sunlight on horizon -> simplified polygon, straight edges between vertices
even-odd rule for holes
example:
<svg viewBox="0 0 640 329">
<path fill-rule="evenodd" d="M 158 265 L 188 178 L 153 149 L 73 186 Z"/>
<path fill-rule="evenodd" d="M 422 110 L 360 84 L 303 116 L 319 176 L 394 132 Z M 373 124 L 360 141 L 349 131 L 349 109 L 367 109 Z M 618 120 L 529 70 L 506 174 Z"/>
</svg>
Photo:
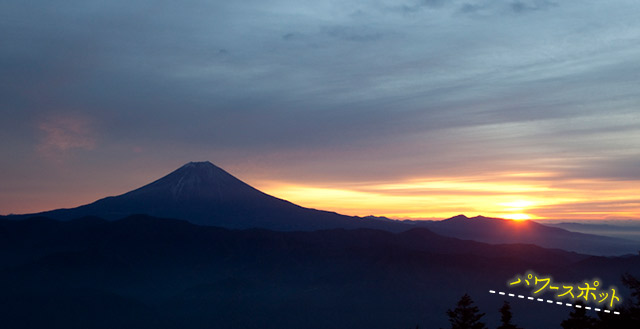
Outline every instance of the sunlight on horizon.
<svg viewBox="0 0 640 329">
<path fill-rule="evenodd" d="M 628 200 L 624 195 L 637 195 L 639 191 L 634 182 L 585 181 L 559 180 L 547 173 L 507 173 L 502 175 L 475 177 L 461 177 L 410 179 L 399 182 L 385 183 L 377 182 L 369 184 L 359 183 L 341 183 L 317 185 L 271 181 L 258 182 L 255 186 L 269 194 L 287 200 L 302 206 L 357 216 L 375 215 L 399 219 L 423 219 L 448 218 L 463 213 L 516 220 L 575 219 L 640 218 L 640 203 L 634 200 Z"/>
<path fill-rule="evenodd" d="M 532 218 L 529 215 L 525 214 L 509 214 L 507 215 L 502 216 L 502 218 L 514 220 L 512 221 L 519 221 L 528 220 Z"/>
</svg>

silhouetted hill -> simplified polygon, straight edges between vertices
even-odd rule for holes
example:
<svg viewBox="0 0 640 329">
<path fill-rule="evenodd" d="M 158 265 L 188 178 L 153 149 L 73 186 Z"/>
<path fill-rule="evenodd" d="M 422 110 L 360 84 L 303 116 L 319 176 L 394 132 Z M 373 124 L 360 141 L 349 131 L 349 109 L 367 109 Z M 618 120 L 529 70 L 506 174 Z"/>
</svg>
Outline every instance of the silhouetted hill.
<svg viewBox="0 0 640 329">
<path fill-rule="evenodd" d="M 497 310 L 504 299 L 487 293 L 489 289 L 505 289 L 507 280 L 530 269 L 553 275 L 556 280 L 579 282 L 587 278 L 600 277 L 617 286 L 619 275 L 625 272 L 640 273 L 640 257 L 608 258 L 587 256 L 560 250 L 550 250 L 531 245 L 493 245 L 444 237 L 421 227 L 400 233 L 368 229 L 338 229 L 309 232 L 278 232 L 261 229 L 237 230 L 195 225 L 184 221 L 154 218 L 138 215 L 115 221 L 92 218 L 64 221 L 36 218 L 20 221 L 0 220 L 0 317 L 7 328 L 300 328 L 409 328 L 420 322 L 423 327 L 445 327 L 447 311 L 465 291 L 470 293 L 487 316 L 488 323 L 498 323 Z M 554 328 L 568 314 L 569 308 L 539 303 L 511 301 L 519 324 L 528 327 Z"/>
</svg>

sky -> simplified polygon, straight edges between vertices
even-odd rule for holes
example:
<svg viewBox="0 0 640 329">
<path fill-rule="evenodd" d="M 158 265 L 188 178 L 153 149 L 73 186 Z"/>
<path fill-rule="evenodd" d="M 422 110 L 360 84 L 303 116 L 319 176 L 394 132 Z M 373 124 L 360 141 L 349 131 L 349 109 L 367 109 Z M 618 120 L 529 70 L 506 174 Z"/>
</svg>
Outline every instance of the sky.
<svg viewBox="0 0 640 329">
<path fill-rule="evenodd" d="M 520 219 L 639 219 L 640 213 L 640 26 L 638 1 L 457 0 L 223 1 L 95 1 L 91 0 L 25 1 L 0 1 L 0 214 L 23 213 L 78 206 L 109 195 L 117 195 L 155 180 L 189 161 L 210 161 L 265 192 L 306 206 L 355 215 L 377 215 L 398 218 L 445 218 L 461 213 Z"/>
</svg>

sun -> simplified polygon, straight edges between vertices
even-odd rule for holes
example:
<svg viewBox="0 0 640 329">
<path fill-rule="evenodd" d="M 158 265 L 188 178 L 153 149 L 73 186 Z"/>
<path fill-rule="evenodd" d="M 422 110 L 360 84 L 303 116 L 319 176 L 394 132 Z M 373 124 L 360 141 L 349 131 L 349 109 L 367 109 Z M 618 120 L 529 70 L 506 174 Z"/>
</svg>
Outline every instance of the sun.
<svg viewBox="0 0 640 329">
<path fill-rule="evenodd" d="M 516 221 L 527 220 L 531 218 L 530 216 L 525 214 L 520 213 L 518 214 L 508 214 L 503 216 L 504 218 L 509 219 Z"/>
<path fill-rule="evenodd" d="M 524 213 L 526 209 L 536 204 L 537 203 L 532 201 L 526 200 L 512 200 L 514 201 L 498 204 L 503 207 L 505 207 L 502 212 L 506 213 L 501 217 L 508 219 L 516 221 L 521 221 L 531 219 L 531 216 Z"/>
</svg>

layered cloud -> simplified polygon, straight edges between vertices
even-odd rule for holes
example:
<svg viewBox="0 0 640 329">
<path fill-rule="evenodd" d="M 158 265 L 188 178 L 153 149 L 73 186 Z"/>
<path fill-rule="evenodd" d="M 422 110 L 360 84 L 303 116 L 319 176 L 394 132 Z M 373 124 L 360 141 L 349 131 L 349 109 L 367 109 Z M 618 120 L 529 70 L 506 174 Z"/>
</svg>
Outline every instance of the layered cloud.
<svg viewBox="0 0 640 329">
<path fill-rule="evenodd" d="M 0 153 L 20 154 L 15 163 L 30 161 L 29 155 L 18 150 L 35 150 L 37 154 L 77 153 L 69 168 L 90 165 L 89 158 L 106 162 L 95 186 L 129 168 L 147 162 L 158 175 L 193 159 L 209 159 L 252 182 L 278 181 L 286 185 L 359 191 L 358 186 L 430 180 L 455 181 L 459 179 L 497 177 L 504 174 L 542 172 L 554 175 L 545 183 L 547 188 L 583 180 L 603 182 L 602 188 L 614 190 L 620 181 L 638 182 L 637 158 L 640 154 L 639 78 L 640 28 L 636 15 L 640 5 L 634 1 L 461 0 L 439 1 L 218 1 L 113 1 L 5 1 L 0 7 L 0 108 L 2 112 Z M 30 177 L 29 170 L 8 162 L 1 169 L 8 177 Z M 88 122 L 66 122 L 60 109 L 79 109 L 74 115 Z M 423 199 L 425 209 L 437 207 L 447 194 L 438 199 Z M 551 217 L 568 214 L 541 208 L 536 216 Z M 589 188 L 576 185 L 575 189 L 588 199 Z M 100 125 L 100 149 L 92 128 Z M 374 213 L 363 208 L 353 213 Z M 428 217 L 427 210 L 413 214 Z"/>
</svg>

